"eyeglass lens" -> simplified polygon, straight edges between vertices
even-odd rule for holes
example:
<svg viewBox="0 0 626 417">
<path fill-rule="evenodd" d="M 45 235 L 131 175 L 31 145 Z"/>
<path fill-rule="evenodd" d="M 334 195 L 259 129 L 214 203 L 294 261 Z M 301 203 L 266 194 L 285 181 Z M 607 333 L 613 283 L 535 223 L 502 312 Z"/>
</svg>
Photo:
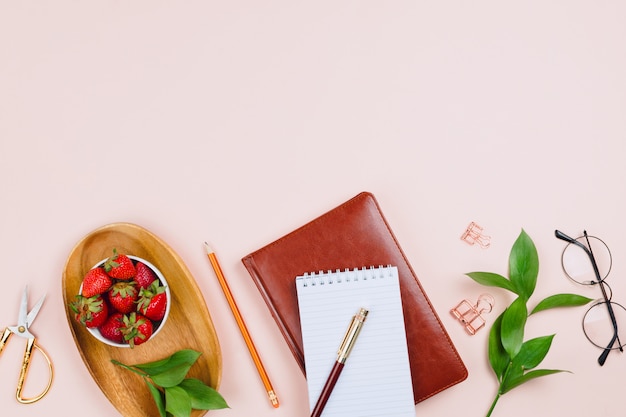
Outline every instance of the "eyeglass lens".
<svg viewBox="0 0 626 417">
<path fill-rule="evenodd" d="M 569 243 L 565 248 L 562 255 L 562 267 L 567 276 L 574 281 L 580 284 L 587 285 L 591 285 L 598 282 L 598 281 L 588 254 L 582 248 L 575 244 Z M 596 261 L 600 277 L 602 281 L 607 277 L 611 269 L 612 263 L 612 259 L 610 251 L 607 245 L 600 239 L 593 236 L 588 236 L 589 245 L 586 238 L 583 236 L 576 239 L 580 243 L 591 250 Z"/>
<path fill-rule="evenodd" d="M 583 319 L 583 329 L 588 340 L 597 347 L 604 349 L 615 335 L 614 327 L 605 301 L 600 301 L 592 306 L 587 312 Z M 623 347 L 626 342 L 626 332 L 621 327 L 626 325 L 626 309 L 621 305 L 614 302 L 610 302 L 610 306 L 614 314 L 616 322 L 618 326 L 618 336 L 611 348 L 616 349 Z"/>
</svg>

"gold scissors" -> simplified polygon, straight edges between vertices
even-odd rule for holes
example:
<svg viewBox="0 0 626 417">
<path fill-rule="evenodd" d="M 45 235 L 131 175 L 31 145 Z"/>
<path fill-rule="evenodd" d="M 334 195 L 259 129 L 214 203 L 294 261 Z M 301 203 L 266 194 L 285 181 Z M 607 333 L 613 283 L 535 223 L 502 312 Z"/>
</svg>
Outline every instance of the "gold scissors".
<svg viewBox="0 0 626 417">
<path fill-rule="evenodd" d="M 45 396 L 51 387 L 53 376 L 53 371 L 52 364 L 49 358 L 42 348 L 36 344 L 36 337 L 29 332 L 29 328 L 37 316 L 45 298 L 45 294 L 28 313 L 28 288 L 26 287 L 23 294 L 19 312 L 17 325 L 7 327 L 2 335 L 0 342 L 0 354 L 12 334 L 25 338 L 27 342 L 20 374 L 17 387 L 16 396 L 17 401 L 23 404 L 28 404 L 36 402 Z M 48 364 L 49 368 L 49 379 L 46 388 L 38 395 L 32 398 L 22 398 L 22 389 L 27 375 L 33 348 L 38 349 L 44 357 Z"/>
</svg>

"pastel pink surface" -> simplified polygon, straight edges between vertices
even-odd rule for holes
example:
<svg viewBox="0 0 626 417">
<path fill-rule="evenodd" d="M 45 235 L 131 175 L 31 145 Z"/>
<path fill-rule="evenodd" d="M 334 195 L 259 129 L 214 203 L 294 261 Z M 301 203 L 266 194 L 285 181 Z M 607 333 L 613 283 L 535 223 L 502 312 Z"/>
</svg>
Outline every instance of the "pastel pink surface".
<svg viewBox="0 0 626 417">
<path fill-rule="evenodd" d="M 509 293 L 479 286 L 463 274 L 481 270 L 507 274 L 509 249 L 522 228 L 533 238 L 539 252 L 540 270 L 536 298 L 562 291 L 600 297 L 566 280 L 559 262 L 564 243 L 554 238 L 554 228 L 575 236 L 585 230 L 604 239 L 614 254 L 610 281 L 615 301 L 626 302 L 626 243 L 623 224 L 625 164 L 626 57 L 624 49 L 626 4 L 593 5 L 585 2 L 462 3 L 370 2 L 323 1 L 300 4 L 289 2 L 77 2 L 62 0 L 53 3 L 3 2 L 0 6 L 0 169 L 2 191 L 0 247 L 3 269 L 0 325 L 14 325 L 23 286 L 28 284 L 32 300 L 48 295 L 32 331 L 55 365 L 55 378 L 50 394 L 34 405 L 19 405 L 14 397 L 24 345 L 15 337 L 0 355 L 0 401 L 7 416 L 32 416 L 89 408 L 93 417 L 117 415 L 83 364 L 66 321 L 61 286 L 63 266 L 74 245 L 89 231 L 113 222 L 133 222 L 155 232 L 179 254 L 195 278 L 215 324 L 224 360 L 220 390 L 232 408 L 209 413 L 226 416 L 308 416 L 306 382 L 257 290 L 239 259 L 366 189 L 376 195 L 398 239 L 469 370 L 468 380 L 417 405 L 416 416 L 485 415 L 497 388 L 486 356 L 488 329 L 470 337 L 448 311 L 460 301 L 489 291 L 496 299 L 494 311 L 486 316 L 487 328 L 512 299 Z M 573 371 L 533 381 L 503 396 L 493 415 L 623 415 L 621 380 L 626 371 L 624 354 L 612 353 L 604 367 L 597 366 L 598 350 L 587 342 L 580 327 L 585 308 L 545 312 L 541 320 L 529 320 L 527 337 L 557 333 L 543 366 Z M 203 241 L 211 242 L 281 403 L 273 409 L 204 251 Z M 471 220 L 477 222 L 492 239 L 488 250 L 468 245 L 459 238 Z M 35 352 L 24 394 L 35 393 L 46 380 L 46 364 Z"/>
</svg>

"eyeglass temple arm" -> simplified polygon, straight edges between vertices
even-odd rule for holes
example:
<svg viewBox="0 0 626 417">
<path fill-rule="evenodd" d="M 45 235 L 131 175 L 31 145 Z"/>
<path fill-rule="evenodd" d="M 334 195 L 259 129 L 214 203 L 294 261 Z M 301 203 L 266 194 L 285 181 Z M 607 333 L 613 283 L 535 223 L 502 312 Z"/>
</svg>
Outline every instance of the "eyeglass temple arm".
<svg viewBox="0 0 626 417">
<path fill-rule="evenodd" d="M 612 348 L 612 347 L 616 340 L 619 340 L 616 329 L 615 332 L 610 342 L 599 357 L 598 360 L 599 365 L 603 366 L 605 362 Z M 620 345 L 620 351 L 623 351 L 623 349 L 620 342 L 618 342 Z"/>
<path fill-rule="evenodd" d="M 615 341 L 617 340 L 619 347 L 620 351 L 623 351 L 622 345 L 619 339 L 617 322 L 615 316 L 614 311 L 612 307 L 609 299 L 606 293 L 602 279 L 600 276 L 598 267 L 594 256 L 592 250 L 586 230 L 585 229 L 584 234 L 589 250 L 588 250 L 594 271 L 606 303 L 609 314 L 613 327 L 614 331 L 614 335 L 609 345 L 607 345 L 607 349 L 611 349 Z M 608 355 L 608 352 L 605 354 Z"/>
<path fill-rule="evenodd" d="M 567 242 L 578 246 L 582 248 L 588 255 L 591 259 L 593 256 L 587 247 L 586 247 L 576 239 L 573 238 L 569 236 L 558 230 L 555 230 L 555 236 L 559 239 L 563 240 Z M 594 272 L 596 269 L 598 268 L 594 268 Z"/>
</svg>

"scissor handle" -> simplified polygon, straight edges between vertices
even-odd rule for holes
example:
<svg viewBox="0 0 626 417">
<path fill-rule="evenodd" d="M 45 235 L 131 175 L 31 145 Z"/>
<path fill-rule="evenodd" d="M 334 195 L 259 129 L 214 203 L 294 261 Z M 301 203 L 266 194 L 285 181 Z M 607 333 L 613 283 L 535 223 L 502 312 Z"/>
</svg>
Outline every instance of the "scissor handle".
<svg viewBox="0 0 626 417">
<path fill-rule="evenodd" d="M 12 331 L 7 327 L 5 329 L 1 339 L 0 340 L 0 353 L 1 353 L 5 345 L 12 334 Z"/>
<path fill-rule="evenodd" d="M 45 396 L 51 387 L 53 378 L 53 370 L 51 361 L 45 352 L 35 342 L 35 338 L 28 339 L 24 355 L 24 357 L 17 387 L 16 396 L 17 401 L 23 404 L 30 404 L 39 400 Z M 41 352 L 48 364 L 49 368 L 49 378 L 47 386 L 42 393 L 32 398 L 22 398 L 22 389 L 27 375 L 33 348 L 37 348 Z"/>
</svg>

